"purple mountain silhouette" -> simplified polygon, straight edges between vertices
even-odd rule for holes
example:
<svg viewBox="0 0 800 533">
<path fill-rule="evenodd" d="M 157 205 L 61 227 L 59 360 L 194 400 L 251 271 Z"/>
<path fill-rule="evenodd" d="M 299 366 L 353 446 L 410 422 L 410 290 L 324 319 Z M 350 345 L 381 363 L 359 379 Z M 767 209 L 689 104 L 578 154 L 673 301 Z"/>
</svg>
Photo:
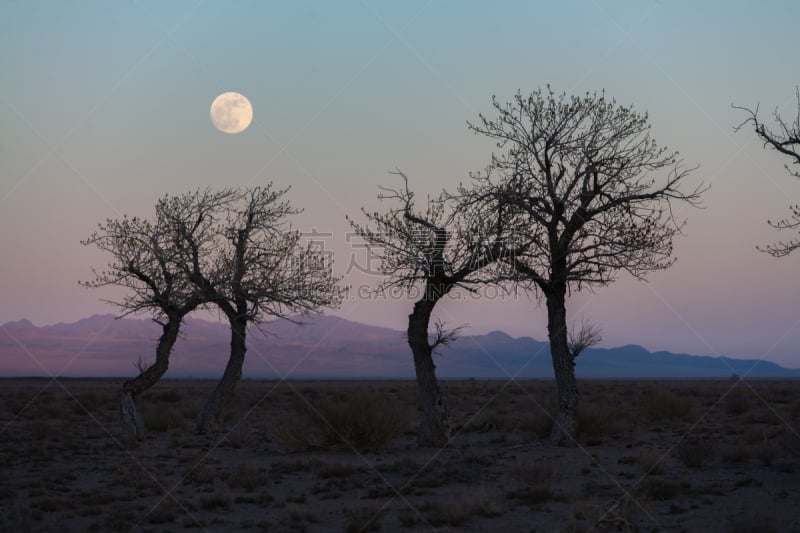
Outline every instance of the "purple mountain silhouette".
<svg viewBox="0 0 800 533">
<path fill-rule="evenodd" d="M 402 331 L 367 325 L 332 316 L 295 317 L 302 325 L 283 320 L 270 321 L 248 331 L 248 346 L 244 375 L 253 378 L 282 376 L 330 378 L 361 377 L 411 378 L 414 374 L 411 355 Z M 133 364 L 140 360 L 152 362 L 156 342 L 162 329 L 153 320 L 132 318 L 116 319 L 111 315 L 96 315 L 73 322 L 37 327 L 25 319 L 0 325 L 0 376 L 133 376 L 136 372 Z M 576 360 L 578 377 L 729 377 L 734 373 L 749 377 L 800 377 L 800 370 L 786 369 L 767 361 L 732 359 L 660 352 L 652 353 L 639 346 L 630 345 L 611 349 L 588 349 Z M 529 377 L 549 378 L 553 376 L 548 344 L 528 337 L 515 338 L 495 330 L 487 335 L 463 336 L 436 356 L 437 372 L 442 377 L 484 377 L 488 378 Z M 230 337 L 227 324 L 189 318 L 183 324 L 180 338 L 172 354 L 168 377 L 220 377 L 227 361 Z"/>
</svg>

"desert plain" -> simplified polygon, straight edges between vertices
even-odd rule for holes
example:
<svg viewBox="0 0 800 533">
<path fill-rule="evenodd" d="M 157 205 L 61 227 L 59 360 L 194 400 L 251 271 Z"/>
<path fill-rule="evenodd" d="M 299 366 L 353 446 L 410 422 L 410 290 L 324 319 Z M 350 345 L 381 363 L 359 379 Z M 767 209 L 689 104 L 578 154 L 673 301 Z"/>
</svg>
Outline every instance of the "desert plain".
<svg viewBox="0 0 800 533">
<path fill-rule="evenodd" d="M 314 381 L 242 380 L 219 428 L 207 436 L 194 433 L 194 420 L 215 382 L 195 380 L 164 380 L 137 400 L 149 434 L 144 443 L 131 442 L 121 430 L 118 402 L 122 379 L 0 379 L 0 531 L 261 531 L 278 532 L 465 531 L 542 532 L 671 531 L 781 532 L 800 531 L 800 380 L 582 380 L 578 438 L 572 447 L 557 447 L 546 444 L 556 397 L 552 381 L 445 380 L 441 384 L 453 427 L 451 443 L 445 449 L 417 448 L 414 428 L 419 414 L 415 381 Z"/>
</svg>

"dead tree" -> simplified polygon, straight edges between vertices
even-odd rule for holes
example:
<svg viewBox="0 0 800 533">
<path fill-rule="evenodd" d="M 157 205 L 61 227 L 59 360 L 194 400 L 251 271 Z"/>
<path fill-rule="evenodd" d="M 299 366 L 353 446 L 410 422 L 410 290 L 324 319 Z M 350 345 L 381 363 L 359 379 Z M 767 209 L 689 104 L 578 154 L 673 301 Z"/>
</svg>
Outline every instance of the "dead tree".
<svg viewBox="0 0 800 533">
<path fill-rule="evenodd" d="M 202 294 L 204 300 L 216 306 L 227 318 L 231 329 L 230 354 L 223 376 L 198 417 L 197 428 L 200 433 L 207 432 L 220 420 L 223 408 L 231 398 L 241 375 L 245 357 L 247 328 L 251 324 L 257 324 L 268 316 L 291 319 L 290 314 L 317 311 L 324 307 L 337 306 L 341 300 L 341 294 L 332 271 L 332 263 L 318 250 L 300 246 L 300 233 L 289 226 L 288 217 L 301 212 L 283 198 L 287 190 L 275 190 L 270 183 L 265 187 L 256 187 L 237 192 L 235 201 L 224 206 L 224 210 L 201 204 L 192 205 L 192 219 L 174 218 L 173 222 L 178 229 L 178 247 L 181 253 L 178 263 L 188 279 Z M 220 220 L 209 233 L 206 240 L 198 239 L 192 231 L 195 223 L 210 217 Z"/>
<path fill-rule="evenodd" d="M 180 204 L 195 203 L 217 207 L 232 199 L 230 190 L 215 193 L 205 190 L 174 199 L 165 198 L 159 201 L 156 218 L 152 221 L 136 217 L 106 220 L 88 239 L 80 242 L 85 245 L 93 245 L 112 255 L 113 259 L 103 271 L 93 270 L 96 279 L 80 284 L 89 288 L 119 286 L 128 289 L 127 295 L 120 301 L 110 302 L 122 309 L 122 316 L 140 313 L 150 313 L 162 329 L 156 348 L 155 361 L 149 365 L 140 365 L 138 376 L 123 383 L 121 405 L 123 427 L 128 435 L 142 441 L 146 437 L 145 427 L 136 407 L 136 399 L 158 381 L 168 369 L 170 353 L 178 337 L 183 318 L 206 302 L 201 291 L 189 282 L 175 263 L 177 253 L 174 226 L 162 216 L 164 202 L 173 205 L 173 213 L 176 218 L 187 215 L 176 207 Z M 200 219 L 189 229 L 196 240 L 203 240 L 210 227 L 211 219 Z"/>
<path fill-rule="evenodd" d="M 674 202 L 698 205 L 703 185 L 686 192 L 682 190 L 690 171 L 682 167 L 675 152 L 659 147 L 651 137 L 647 116 L 596 93 L 579 97 L 554 94 L 549 88 L 545 92 L 538 90 L 527 96 L 517 93 L 512 103 L 502 104 L 492 99 L 497 118 L 479 117 L 479 122 L 468 124 L 471 130 L 495 140 L 501 153 L 493 155 L 488 172 L 474 176 L 478 198 L 511 209 L 525 221 L 514 230 L 530 244 L 526 251 L 511 257 L 505 262 L 546 301 L 549 341 L 558 392 L 558 410 L 549 440 L 554 444 L 574 443 L 579 396 L 574 367 L 580 348 L 597 338 L 590 332 L 570 344 L 567 328 L 566 298 L 569 291 L 610 284 L 621 269 L 641 279 L 649 272 L 664 269 L 672 265 L 672 240 L 684 225 L 672 209 Z"/>
<path fill-rule="evenodd" d="M 385 278 L 375 289 L 377 293 L 386 293 L 397 286 L 409 293 L 422 284 L 421 294 L 408 318 L 407 340 L 412 352 L 423 414 L 418 429 L 418 445 L 425 447 L 444 447 L 449 443 L 450 425 L 445 404 L 437 380 L 432 356 L 436 349 L 454 340 L 460 327 L 447 332 L 441 322 L 435 323 L 435 334 L 430 334 L 431 318 L 436 304 L 456 288 L 474 290 L 475 286 L 492 282 L 493 274 L 486 268 L 504 253 L 504 221 L 499 212 L 493 216 L 483 216 L 474 209 L 459 209 L 453 199 L 444 194 L 435 199 L 429 198 L 424 211 L 416 211 L 413 193 L 409 190 L 407 176 L 397 171 L 403 182 L 401 189 L 381 188 L 380 199 L 392 201 L 395 205 L 384 212 L 363 213 L 370 222 L 366 225 L 359 224 L 348 217 L 351 226 L 381 258 L 380 272 Z"/>
<path fill-rule="evenodd" d="M 790 158 L 793 166 L 784 165 L 788 172 L 795 177 L 800 178 L 800 170 L 796 170 L 800 164 L 800 89 L 796 88 L 795 95 L 796 99 L 797 115 L 792 123 L 788 125 L 775 108 L 772 116 L 777 124 L 777 131 L 770 128 L 760 120 L 758 116 L 759 108 L 752 110 L 748 108 L 733 106 L 734 108 L 746 112 L 749 116 L 744 122 L 735 128 L 736 131 L 749 124 L 753 126 L 756 134 L 764 143 L 764 147 L 770 146 L 774 149 Z M 787 241 L 781 241 L 758 249 L 775 257 L 784 257 L 800 247 L 800 238 L 796 237 Z M 800 230 L 800 205 L 790 206 L 790 215 L 786 218 L 774 222 L 768 219 L 768 224 L 779 230 L 785 230 L 796 231 Z"/>
</svg>

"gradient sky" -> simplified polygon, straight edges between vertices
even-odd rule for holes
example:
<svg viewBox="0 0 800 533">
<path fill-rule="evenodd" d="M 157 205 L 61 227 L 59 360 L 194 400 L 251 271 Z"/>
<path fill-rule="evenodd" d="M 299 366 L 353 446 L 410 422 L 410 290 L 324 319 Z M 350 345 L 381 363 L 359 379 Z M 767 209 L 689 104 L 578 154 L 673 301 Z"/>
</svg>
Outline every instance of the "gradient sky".
<svg viewBox="0 0 800 533">
<path fill-rule="evenodd" d="M 604 347 L 636 342 L 652 350 L 764 358 L 800 368 L 800 253 L 778 260 L 755 250 L 779 237 L 765 222 L 788 214 L 788 205 L 800 202 L 800 183 L 784 171 L 785 158 L 764 149 L 751 131 L 732 131 L 746 117 L 730 105 L 761 106 L 765 117 L 774 108 L 794 119 L 800 3 L 794 2 L 589 1 L 581 2 L 354 1 L 232 2 L 43 2 L 3 1 L 0 16 L 0 323 L 27 317 L 39 326 L 116 310 L 99 300 L 119 293 L 78 287 L 107 257 L 78 243 L 101 221 L 124 214 L 150 216 L 156 197 L 204 186 L 291 185 L 290 200 L 306 211 L 294 220 L 299 228 L 327 233 L 341 271 L 361 252 L 347 243 L 345 214 L 357 215 L 360 207 L 377 208 L 377 184 L 392 184 L 388 171 L 400 167 L 420 194 L 454 186 L 487 163 L 494 144 L 469 132 L 465 123 L 490 110 L 493 93 L 501 100 L 550 84 L 558 92 L 602 91 L 649 114 L 657 142 L 679 151 L 688 166 L 700 165 L 692 179 L 710 184 L 705 210 L 682 210 L 688 221 L 686 236 L 676 240 L 677 265 L 641 283 L 622 275 L 614 285 L 573 296 L 567 306 L 573 320 L 586 316 L 604 329 Z M 545 316 L 534 300 L 509 298 L 443 304 L 437 314 L 449 324 L 469 323 L 471 334 L 501 329 L 513 334 L 546 338 Z M 243 92 L 254 104 L 255 122 L 244 133 L 228 136 L 212 128 L 208 110 L 213 98 L 225 91 Z M 411 305 L 406 301 L 348 301 L 336 314 L 367 323 L 403 328 Z M 353 274 L 346 281 L 356 287 L 376 280 Z"/>
</svg>

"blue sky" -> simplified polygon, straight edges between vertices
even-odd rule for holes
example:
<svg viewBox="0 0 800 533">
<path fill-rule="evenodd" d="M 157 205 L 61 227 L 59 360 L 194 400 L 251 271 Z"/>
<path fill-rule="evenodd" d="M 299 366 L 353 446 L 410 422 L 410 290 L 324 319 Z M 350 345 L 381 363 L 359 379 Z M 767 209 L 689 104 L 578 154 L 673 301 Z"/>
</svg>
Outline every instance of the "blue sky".
<svg viewBox="0 0 800 533">
<path fill-rule="evenodd" d="M 503 2 L 427 1 L 379 2 L 35 2 L 4 2 L 0 10 L 0 175 L 0 323 L 26 317 L 41 325 L 114 310 L 98 299 L 115 295 L 77 287 L 107 258 L 79 244 L 101 220 L 126 214 L 149 215 L 157 197 L 203 186 L 246 186 L 271 181 L 291 188 L 290 199 L 306 211 L 294 221 L 301 229 L 327 232 L 341 269 L 355 252 L 347 242 L 345 215 L 377 207 L 377 185 L 391 183 L 387 171 L 401 167 L 421 193 L 452 187 L 486 164 L 494 145 L 468 131 L 465 122 L 490 111 L 492 94 L 503 100 L 548 84 L 569 94 L 604 90 L 619 102 L 649 113 L 655 139 L 679 152 L 689 166 L 701 165 L 692 176 L 711 185 L 704 211 L 687 210 L 687 234 L 676 242 L 677 265 L 642 284 L 622 276 L 615 285 L 572 297 L 568 310 L 577 319 L 587 316 L 604 328 L 604 345 L 638 343 L 652 349 L 766 358 L 800 367 L 799 256 L 776 260 L 754 249 L 779 237 L 765 223 L 788 213 L 788 205 L 800 202 L 800 181 L 789 177 L 778 154 L 764 150 L 751 131 L 732 132 L 743 117 L 730 103 L 778 110 L 794 118 L 799 5 L 795 2 L 597 2 Z M 476 334 L 499 328 L 515 335 L 546 336 L 545 316 L 532 300 L 508 299 L 465 303 L 449 302 L 440 309 L 441 318 L 452 324 L 468 323 Z M 253 102 L 255 121 L 242 135 L 224 135 L 212 127 L 207 110 L 216 94 L 238 90 Z M 402 328 L 410 305 L 402 301 L 349 301 L 338 313 L 351 319 Z M 347 281 L 356 286 L 375 280 L 354 274 Z"/>
</svg>

